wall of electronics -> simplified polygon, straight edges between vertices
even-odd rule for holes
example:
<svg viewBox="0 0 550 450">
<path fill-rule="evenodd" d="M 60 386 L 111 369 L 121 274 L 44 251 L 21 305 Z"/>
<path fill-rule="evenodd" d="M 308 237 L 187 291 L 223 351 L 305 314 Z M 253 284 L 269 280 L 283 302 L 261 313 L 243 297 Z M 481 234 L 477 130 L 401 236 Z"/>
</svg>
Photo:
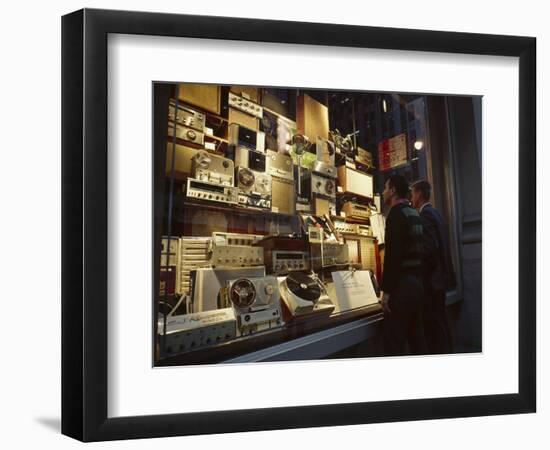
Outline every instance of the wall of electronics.
<svg viewBox="0 0 550 450">
<path fill-rule="evenodd" d="M 289 327 L 299 327 L 304 321 L 322 317 L 326 319 L 375 304 L 377 300 L 377 280 L 381 273 L 379 248 L 383 243 L 384 222 L 380 210 L 380 196 L 375 193 L 373 179 L 375 171 L 371 152 L 355 145 L 357 131 L 331 129 L 328 105 L 305 92 L 236 86 L 181 84 L 175 88 L 167 112 L 166 182 L 171 208 L 166 215 L 172 233 L 162 237 L 159 301 L 171 297 L 175 300 L 169 310 L 159 315 L 160 357 L 166 357 L 252 337 L 264 333 L 277 333 Z"/>
</svg>

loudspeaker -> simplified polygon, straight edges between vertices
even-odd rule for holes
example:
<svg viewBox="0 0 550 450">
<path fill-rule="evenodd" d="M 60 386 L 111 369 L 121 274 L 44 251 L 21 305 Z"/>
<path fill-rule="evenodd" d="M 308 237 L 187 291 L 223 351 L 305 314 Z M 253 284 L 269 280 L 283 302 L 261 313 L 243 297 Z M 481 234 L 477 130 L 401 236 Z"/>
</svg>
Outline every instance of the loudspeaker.
<svg viewBox="0 0 550 450">
<path fill-rule="evenodd" d="M 338 174 L 338 183 L 344 192 L 352 193 L 369 198 L 373 198 L 374 193 L 373 190 L 373 179 L 372 175 L 357 171 L 345 166 L 341 166 L 337 168 Z"/>
<path fill-rule="evenodd" d="M 319 102 L 306 94 L 298 95 L 296 106 L 296 120 L 298 131 L 304 134 L 309 138 L 311 142 L 316 142 L 316 138 L 328 139 L 329 135 L 329 122 L 328 107 Z"/>
<path fill-rule="evenodd" d="M 192 158 L 201 150 L 198 149 L 176 144 L 175 152 L 174 175 L 175 179 L 183 180 L 192 175 Z M 168 142 L 167 146 L 166 161 L 166 169 L 165 173 L 169 176 L 171 171 L 172 157 L 173 151 L 172 142 Z"/>
<path fill-rule="evenodd" d="M 235 123 L 241 125 L 254 130 L 259 130 L 259 126 L 258 124 L 259 120 L 253 116 L 240 111 L 234 108 L 228 107 L 228 124 Z"/>
<path fill-rule="evenodd" d="M 219 85 L 195 84 L 189 84 L 183 83 L 179 85 L 179 100 L 190 104 L 219 115 L 220 114 L 221 98 L 221 90 Z"/>
<path fill-rule="evenodd" d="M 272 177 L 272 211 L 275 212 L 292 215 L 295 214 L 295 190 L 293 181 L 277 177 Z"/>
<path fill-rule="evenodd" d="M 238 95 L 248 99 L 256 103 L 259 103 L 259 88 L 255 87 L 245 86 L 231 86 L 230 91 Z"/>
</svg>

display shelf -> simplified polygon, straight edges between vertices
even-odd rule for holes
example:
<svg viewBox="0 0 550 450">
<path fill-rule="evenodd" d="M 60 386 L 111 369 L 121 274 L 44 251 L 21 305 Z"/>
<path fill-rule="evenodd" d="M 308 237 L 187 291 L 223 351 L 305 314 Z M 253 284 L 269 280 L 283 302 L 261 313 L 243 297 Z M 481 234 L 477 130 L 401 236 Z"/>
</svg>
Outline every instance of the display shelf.
<svg viewBox="0 0 550 450">
<path fill-rule="evenodd" d="M 197 200 L 195 199 L 191 200 L 185 199 L 183 202 L 183 207 L 208 209 L 213 211 L 222 212 L 230 214 L 251 215 L 255 216 L 262 215 L 265 217 L 270 217 L 277 218 L 282 217 L 286 218 L 295 217 L 297 214 L 290 214 L 280 213 L 264 210 L 248 208 L 232 204 L 224 205 L 219 203 Z"/>
<path fill-rule="evenodd" d="M 357 197 L 363 200 L 367 200 L 367 203 L 373 203 L 374 199 L 374 198 L 369 197 L 354 193 L 348 192 L 338 192 L 337 190 L 336 195 L 337 197 L 341 197 L 350 196 L 348 197 L 353 198 Z"/>
<path fill-rule="evenodd" d="M 228 144 L 229 142 L 227 139 L 223 138 L 213 135 L 209 135 L 205 134 L 205 139 L 211 139 L 222 142 Z"/>
<path fill-rule="evenodd" d="M 335 328 L 339 326 L 370 317 L 382 320 L 382 308 L 378 303 L 368 306 L 349 311 L 338 313 L 328 316 L 311 317 L 295 320 L 276 330 L 237 338 L 229 342 L 221 343 L 161 359 L 157 362 L 159 366 L 193 365 L 197 364 L 229 362 L 235 358 L 294 340 L 307 336 L 312 336 L 316 333 Z M 339 334 L 335 334 L 332 338 L 337 339 Z"/>
<path fill-rule="evenodd" d="M 370 224 L 370 220 L 366 219 L 358 219 L 349 217 L 335 216 L 329 216 L 332 221 L 336 220 L 340 221 L 344 220 L 347 223 L 357 224 L 364 225 L 368 225 Z"/>
</svg>

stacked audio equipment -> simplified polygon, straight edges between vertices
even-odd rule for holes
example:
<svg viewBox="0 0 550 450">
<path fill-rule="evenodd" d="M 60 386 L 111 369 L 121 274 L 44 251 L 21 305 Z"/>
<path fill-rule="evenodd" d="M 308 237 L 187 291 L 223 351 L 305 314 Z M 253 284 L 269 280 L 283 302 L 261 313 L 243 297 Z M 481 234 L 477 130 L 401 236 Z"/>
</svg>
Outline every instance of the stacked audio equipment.
<svg viewBox="0 0 550 450">
<path fill-rule="evenodd" d="M 280 332 L 290 324 L 316 317 L 323 323 L 336 313 L 332 274 L 366 269 L 378 274 L 377 259 L 381 225 L 371 226 L 371 215 L 378 211 L 374 207 L 373 162 L 371 152 L 357 146 L 357 132 L 330 130 L 328 98 L 312 91 L 311 95 L 293 90 L 234 86 L 180 84 L 177 98 L 170 99 L 163 128 L 168 124 L 164 189 L 172 195 L 166 203 L 171 209 L 171 237 L 162 237 L 159 296 L 176 295 L 174 301 L 185 302 L 185 315 L 168 317 L 166 323 L 158 323 L 164 357 L 217 345 L 225 345 L 239 337 L 268 332 Z"/>
<path fill-rule="evenodd" d="M 211 251 L 211 238 L 207 237 L 181 237 L 178 241 L 178 252 L 177 271 L 178 275 L 177 279 L 178 293 L 186 295 L 190 295 L 190 276 L 192 271 L 209 264 Z"/>
</svg>

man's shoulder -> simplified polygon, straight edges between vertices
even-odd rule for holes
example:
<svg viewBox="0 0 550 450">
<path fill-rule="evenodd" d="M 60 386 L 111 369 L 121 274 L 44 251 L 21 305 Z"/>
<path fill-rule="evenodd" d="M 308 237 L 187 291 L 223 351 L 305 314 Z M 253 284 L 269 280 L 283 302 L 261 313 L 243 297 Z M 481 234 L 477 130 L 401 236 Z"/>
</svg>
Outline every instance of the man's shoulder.
<svg viewBox="0 0 550 450">
<path fill-rule="evenodd" d="M 439 220 L 440 216 L 437 210 L 430 204 L 428 204 L 423 207 L 420 213 L 421 217 L 428 219 L 435 220 Z"/>
<path fill-rule="evenodd" d="M 410 215 L 418 215 L 417 211 L 409 205 L 405 203 L 401 203 L 393 206 L 390 210 L 388 215 L 387 220 L 399 218 L 400 219 L 405 218 Z"/>
</svg>

